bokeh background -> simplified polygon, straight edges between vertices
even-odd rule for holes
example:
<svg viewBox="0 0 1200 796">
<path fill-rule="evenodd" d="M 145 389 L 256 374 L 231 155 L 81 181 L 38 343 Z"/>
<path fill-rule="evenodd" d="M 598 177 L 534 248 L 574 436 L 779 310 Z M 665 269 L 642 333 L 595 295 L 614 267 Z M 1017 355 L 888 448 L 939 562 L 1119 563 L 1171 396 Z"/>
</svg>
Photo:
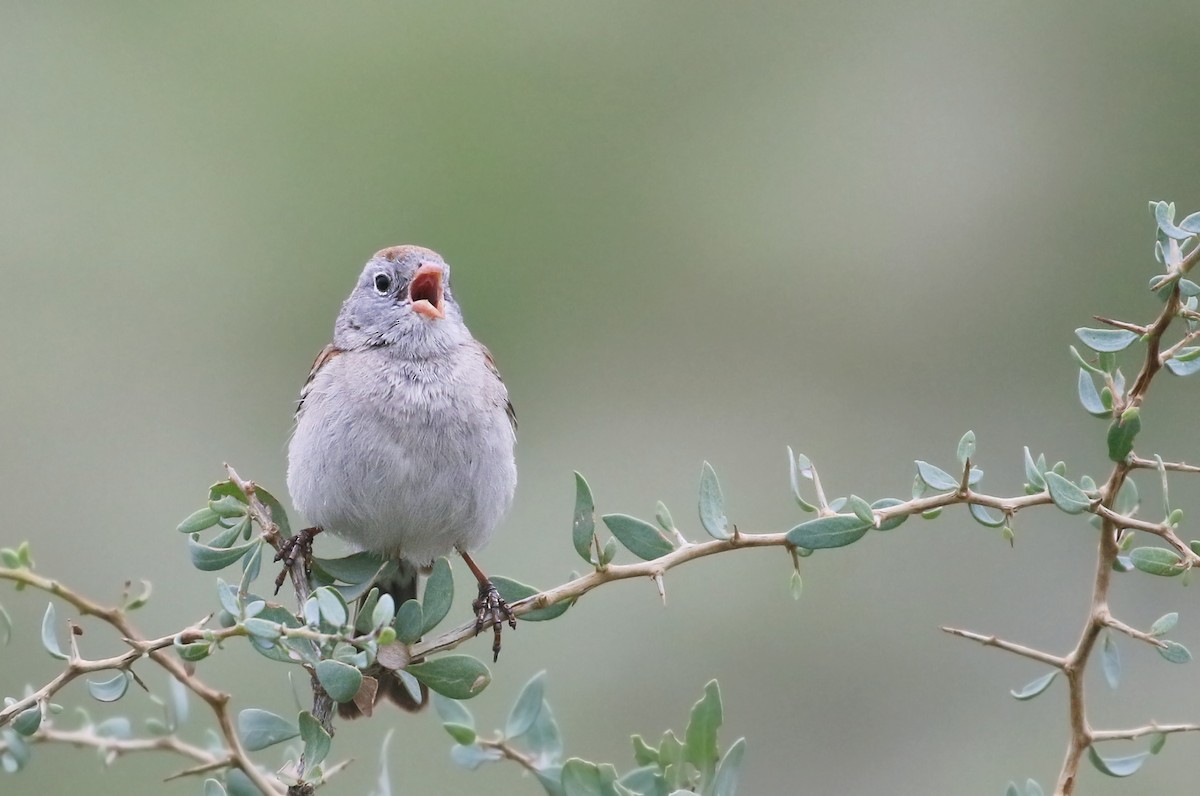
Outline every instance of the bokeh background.
<svg viewBox="0 0 1200 796">
<path fill-rule="evenodd" d="M 590 478 L 601 511 L 650 515 L 662 498 L 691 535 L 701 460 L 717 466 L 733 519 L 745 530 L 785 530 L 803 518 L 788 496 L 785 444 L 812 455 L 830 493 L 906 497 L 915 457 L 950 466 L 959 435 L 973 427 L 991 490 L 1020 492 L 1022 444 L 1098 476 L 1107 471 L 1103 425 L 1078 408 L 1068 343 L 1094 312 L 1144 321 L 1158 306 L 1143 288 L 1155 268 L 1146 199 L 1175 199 L 1184 215 L 1198 207 L 1196 3 L 330 3 L 4 3 L 0 4 L 0 475 L 4 545 L 31 539 L 38 567 L 98 598 L 115 599 L 124 580 L 150 577 L 158 590 L 138 621 L 146 633 L 169 633 L 216 607 L 212 576 L 190 569 L 175 524 L 199 505 L 224 461 L 282 494 L 287 439 L 295 395 L 362 263 L 381 246 L 419 242 L 446 255 L 470 325 L 500 362 L 521 419 L 516 507 L 480 560 L 493 572 L 550 586 L 578 565 L 569 540 L 574 468 Z M 805 560 L 803 600 L 789 598 L 787 555 L 757 550 L 700 561 L 669 574 L 665 609 L 650 583 L 627 582 L 592 593 L 561 620 L 515 631 L 476 710 L 483 727 L 499 726 L 519 685 L 542 668 L 570 753 L 631 767 L 629 734 L 681 730 L 707 679 L 720 678 L 727 709 L 721 745 L 749 738 L 744 793 L 1000 794 L 1009 779 L 1054 782 L 1066 739 L 1062 684 L 1027 704 L 1007 694 L 1043 672 L 1038 666 L 940 633 L 949 623 L 1064 652 L 1073 644 L 1087 609 L 1096 535 L 1080 520 L 1044 509 L 1019 515 L 1015 548 L 958 512 Z M 397 728 L 389 760 L 396 794 L 540 793 L 513 765 L 460 772 L 434 717 L 387 714 L 340 729 L 335 750 L 357 761 L 330 791 L 363 794 L 373 787 L 384 730 Z M 1095 672 L 1089 691 L 1096 725 L 1198 719 L 1197 666 L 1170 666 L 1147 648 L 1121 641 L 1127 681 L 1114 695 Z M 106 771 L 90 753 L 45 747 L 3 793 L 195 793 L 199 783 L 158 783 L 180 763 L 160 755 L 125 759 Z M 1138 450 L 1196 460 L 1195 385 L 1165 375 L 1151 397 Z M 1199 651 L 1195 587 L 1136 575 L 1117 580 L 1113 609 L 1141 628 L 1169 609 L 1183 612 L 1176 638 Z M 236 693 L 236 705 L 293 709 L 283 670 L 237 645 L 204 665 L 204 676 Z M 0 654 L 0 694 L 48 679 L 54 668 L 35 640 L 45 597 L 3 592 L 18 635 Z M 1174 737 L 1131 783 L 1083 772 L 1082 793 L 1189 793 L 1197 739 Z M 84 636 L 89 654 L 117 651 L 103 631 Z M 118 708 L 149 714 L 148 697 L 132 692 Z M 1189 483 L 1178 482 L 1176 502 L 1196 517 Z M 87 702 L 78 686 L 63 701 Z"/>
</svg>

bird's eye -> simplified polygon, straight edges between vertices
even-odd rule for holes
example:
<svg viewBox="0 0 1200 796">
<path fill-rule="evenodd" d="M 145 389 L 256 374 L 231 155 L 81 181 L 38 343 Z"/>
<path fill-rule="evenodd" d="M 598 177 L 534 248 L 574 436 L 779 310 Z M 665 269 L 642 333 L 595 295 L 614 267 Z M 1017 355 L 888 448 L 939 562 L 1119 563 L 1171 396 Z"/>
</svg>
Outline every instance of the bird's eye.
<svg viewBox="0 0 1200 796">
<path fill-rule="evenodd" d="M 391 287 L 391 279 L 387 274 L 381 273 L 376 275 L 374 281 L 375 288 L 380 295 L 387 294 Z"/>
</svg>

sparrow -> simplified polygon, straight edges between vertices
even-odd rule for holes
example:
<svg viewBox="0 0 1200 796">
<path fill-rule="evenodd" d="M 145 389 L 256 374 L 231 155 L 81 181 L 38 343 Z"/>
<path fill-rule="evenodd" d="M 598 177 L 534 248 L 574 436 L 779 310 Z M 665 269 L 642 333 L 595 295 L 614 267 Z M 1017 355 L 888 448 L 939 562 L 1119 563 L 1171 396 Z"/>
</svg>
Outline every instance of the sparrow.
<svg viewBox="0 0 1200 796">
<path fill-rule="evenodd" d="M 492 355 L 470 334 L 450 286 L 450 267 L 436 251 L 404 244 L 378 251 L 367 263 L 336 319 L 332 342 L 320 352 L 301 391 L 288 451 L 287 485 L 294 505 L 313 525 L 292 537 L 276 557 L 290 565 L 300 553 L 310 556 L 312 537 L 326 530 L 358 549 L 400 561 L 398 573 L 377 586 L 391 594 L 397 607 L 416 596 L 418 569 L 429 567 L 436 558 L 457 551 L 479 583 L 478 599 L 474 601 L 476 635 L 491 621 L 494 628 L 493 654 L 498 659 L 503 621 L 516 628 L 515 616 L 470 554 L 487 542 L 512 503 L 517 477 L 514 455 L 516 417 Z M 427 696 L 416 699 L 393 674 L 380 680 L 376 700 L 386 696 L 407 709 L 419 709 Z M 354 703 L 345 703 L 342 712 L 355 714 Z"/>
</svg>

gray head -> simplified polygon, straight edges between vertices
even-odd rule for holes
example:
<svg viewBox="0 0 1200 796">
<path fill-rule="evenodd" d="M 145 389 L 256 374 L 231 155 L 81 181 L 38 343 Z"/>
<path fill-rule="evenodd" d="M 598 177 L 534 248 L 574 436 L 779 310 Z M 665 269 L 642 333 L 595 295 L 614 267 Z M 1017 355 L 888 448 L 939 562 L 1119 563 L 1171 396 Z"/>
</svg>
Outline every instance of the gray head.
<svg viewBox="0 0 1200 796">
<path fill-rule="evenodd" d="M 437 252 L 417 246 L 403 245 L 380 250 L 368 261 L 354 289 L 343 305 L 335 325 L 334 344 L 342 350 L 402 344 L 405 351 L 420 357 L 446 350 L 470 341 L 471 337 L 463 322 L 460 310 L 451 293 L 449 267 Z"/>
</svg>

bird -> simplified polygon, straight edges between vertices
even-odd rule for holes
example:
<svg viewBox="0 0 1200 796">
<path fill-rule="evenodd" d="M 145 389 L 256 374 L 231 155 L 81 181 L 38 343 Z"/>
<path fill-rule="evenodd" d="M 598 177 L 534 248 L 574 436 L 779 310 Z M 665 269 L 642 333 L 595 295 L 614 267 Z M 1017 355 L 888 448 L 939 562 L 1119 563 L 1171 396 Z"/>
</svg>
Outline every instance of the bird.
<svg viewBox="0 0 1200 796">
<path fill-rule="evenodd" d="M 317 357 L 302 388 L 288 449 L 287 485 L 295 508 L 313 525 L 289 538 L 276 557 L 290 567 L 300 554 L 310 559 L 313 537 L 326 530 L 354 547 L 400 562 L 395 574 L 376 585 L 399 605 L 417 596 L 417 572 L 445 554 L 458 553 L 479 583 L 478 597 L 473 603 L 476 636 L 490 621 L 494 629 L 493 657 L 498 660 L 503 622 L 516 627 L 515 615 L 471 555 L 489 540 L 513 501 L 517 477 L 514 453 L 517 421 L 507 390 L 490 352 L 470 334 L 451 288 L 450 265 L 435 251 L 411 244 L 384 248 L 369 259 L 335 320 L 332 340 Z M 376 701 L 386 697 L 407 709 L 418 710 L 428 698 L 425 691 L 416 699 L 391 672 L 380 681 Z M 343 715 L 353 717 L 357 711 L 353 702 L 338 706 Z"/>
</svg>

